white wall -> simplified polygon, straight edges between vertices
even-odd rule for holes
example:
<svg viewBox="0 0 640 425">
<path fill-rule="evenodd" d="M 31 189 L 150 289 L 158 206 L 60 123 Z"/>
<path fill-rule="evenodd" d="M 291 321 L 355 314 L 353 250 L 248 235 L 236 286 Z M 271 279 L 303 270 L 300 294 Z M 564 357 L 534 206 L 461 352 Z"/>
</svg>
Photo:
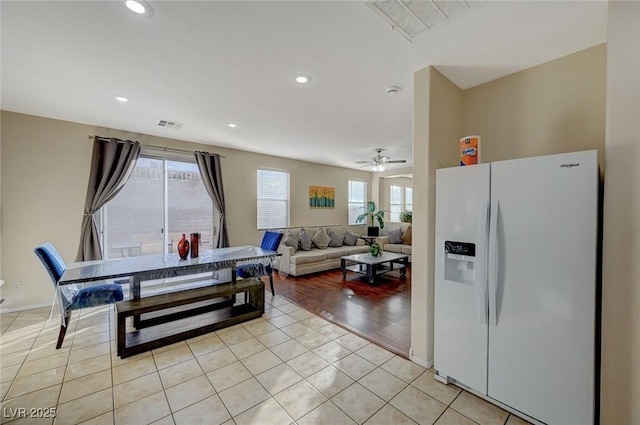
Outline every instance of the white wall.
<svg viewBox="0 0 640 425">
<path fill-rule="evenodd" d="M 222 165 L 231 245 L 259 244 L 263 232 L 256 229 L 256 168 L 261 167 L 288 171 L 290 175 L 291 226 L 347 224 L 348 179 L 371 181 L 369 172 L 328 166 L 180 141 L 2 111 L 1 145 L 2 153 L 0 168 L 2 231 L 1 277 L 6 283 L 0 295 L 6 299 L 2 310 L 49 304 L 53 295 L 52 284 L 33 252 L 34 247 L 47 240 L 55 244 L 65 260 L 72 261 L 77 251 L 91 157 L 92 142 L 87 136 L 96 135 L 139 141 L 143 145 L 159 146 L 190 151 L 203 150 L 224 155 Z M 308 185 L 334 186 L 336 190 L 336 209 L 311 209 L 308 205 Z M 13 282 L 22 282 L 23 289 L 19 292 L 13 291 Z"/>
<path fill-rule="evenodd" d="M 640 169 L 638 162 L 640 155 L 640 2 L 611 1 L 609 5 L 609 27 L 607 52 L 606 165 L 604 208 L 604 246 L 603 295 L 601 424 L 640 424 Z"/>
</svg>

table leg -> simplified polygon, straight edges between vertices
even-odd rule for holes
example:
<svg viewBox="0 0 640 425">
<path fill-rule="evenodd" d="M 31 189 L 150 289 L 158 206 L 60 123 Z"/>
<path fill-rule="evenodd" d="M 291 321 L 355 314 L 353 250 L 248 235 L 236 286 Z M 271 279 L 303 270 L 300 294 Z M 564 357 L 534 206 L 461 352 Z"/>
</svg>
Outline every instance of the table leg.
<svg viewBox="0 0 640 425">
<path fill-rule="evenodd" d="M 401 268 L 400 273 L 401 280 L 402 279 L 406 278 L 406 272 L 408 265 L 408 258 L 405 258 L 401 260 L 401 262 L 404 266 L 404 268 Z"/>
<path fill-rule="evenodd" d="M 343 259 L 341 259 L 341 268 L 343 276 L 343 280 L 346 279 L 346 261 Z"/>
<path fill-rule="evenodd" d="M 367 264 L 367 275 L 369 284 L 373 284 L 375 276 L 375 264 Z"/>
<path fill-rule="evenodd" d="M 231 268 L 231 270 L 232 276 L 231 274 L 232 283 L 234 286 L 237 282 L 237 270 L 236 265 L 234 262 Z M 232 305 L 235 305 L 236 301 L 236 293 L 233 293 L 230 298 Z M 246 297 L 245 295 L 245 299 L 246 301 Z"/>
</svg>

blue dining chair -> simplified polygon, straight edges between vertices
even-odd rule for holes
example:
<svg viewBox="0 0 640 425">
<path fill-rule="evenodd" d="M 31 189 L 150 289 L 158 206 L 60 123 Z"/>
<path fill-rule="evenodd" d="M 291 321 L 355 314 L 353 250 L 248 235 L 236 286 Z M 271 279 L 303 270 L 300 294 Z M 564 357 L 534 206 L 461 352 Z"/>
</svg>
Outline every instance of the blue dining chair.
<svg viewBox="0 0 640 425">
<path fill-rule="evenodd" d="M 275 297 L 275 293 L 273 281 L 273 271 L 271 266 L 258 263 L 254 264 L 246 264 L 239 266 L 236 270 L 236 275 L 243 278 L 269 275 L 271 294 Z M 278 232 L 266 231 L 261 242 L 261 248 L 267 250 L 277 251 L 279 245 L 283 237 L 283 233 Z"/>
<path fill-rule="evenodd" d="M 62 276 L 66 269 L 66 265 L 55 247 L 50 243 L 44 243 L 34 249 L 35 254 L 40 260 L 51 278 L 61 309 L 64 321 L 61 326 L 56 347 L 57 350 L 62 346 L 72 311 L 90 307 L 93 307 L 110 304 L 123 300 L 123 290 L 121 285 L 111 283 L 89 286 L 81 288 L 79 285 L 63 285 L 64 289 L 64 293 L 58 287 L 58 281 Z"/>
</svg>

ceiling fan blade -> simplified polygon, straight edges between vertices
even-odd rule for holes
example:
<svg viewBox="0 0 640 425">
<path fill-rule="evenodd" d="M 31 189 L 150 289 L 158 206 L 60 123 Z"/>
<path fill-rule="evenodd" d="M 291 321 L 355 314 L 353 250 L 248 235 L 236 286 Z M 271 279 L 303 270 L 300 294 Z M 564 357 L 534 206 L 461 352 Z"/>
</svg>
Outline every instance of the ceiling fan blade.
<svg viewBox="0 0 640 425">
<path fill-rule="evenodd" d="M 390 160 L 386 161 L 386 163 L 405 163 L 408 161 L 404 160 Z"/>
<path fill-rule="evenodd" d="M 360 160 L 359 161 L 355 161 L 356 164 L 374 164 L 370 161 Z"/>
</svg>

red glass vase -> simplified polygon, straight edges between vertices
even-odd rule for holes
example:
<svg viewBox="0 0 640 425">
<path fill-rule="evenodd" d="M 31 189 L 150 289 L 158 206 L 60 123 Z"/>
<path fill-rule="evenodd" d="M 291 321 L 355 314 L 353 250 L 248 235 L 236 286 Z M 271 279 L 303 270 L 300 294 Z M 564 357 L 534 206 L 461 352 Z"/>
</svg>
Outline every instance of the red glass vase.
<svg viewBox="0 0 640 425">
<path fill-rule="evenodd" d="M 186 239 L 185 234 L 182 234 L 182 239 L 179 241 L 177 246 L 179 255 L 181 259 L 185 259 L 187 258 L 189 254 L 190 246 L 189 241 Z"/>
<path fill-rule="evenodd" d="M 200 234 L 198 233 L 191 233 L 191 258 L 194 258 L 198 257 L 199 253 L 199 246 Z"/>
</svg>

